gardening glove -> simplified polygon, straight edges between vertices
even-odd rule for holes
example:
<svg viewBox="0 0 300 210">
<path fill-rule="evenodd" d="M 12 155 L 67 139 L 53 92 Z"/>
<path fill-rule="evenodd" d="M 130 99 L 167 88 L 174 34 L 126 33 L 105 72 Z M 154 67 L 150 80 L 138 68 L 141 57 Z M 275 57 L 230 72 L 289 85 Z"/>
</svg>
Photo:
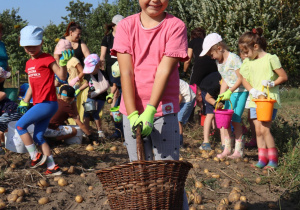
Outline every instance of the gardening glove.
<svg viewBox="0 0 300 210">
<path fill-rule="evenodd" d="M 228 90 L 223 93 L 219 95 L 218 96 L 217 102 L 219 98 L 222 98 L 222 100 L 230 100 L 230 99 L 232 92 L 229 88 Z"/>
<path fill-rule="evenodd" d="M 265 93 L 257 90 L 253 88 L 248 92 L 252 95 L 253 98 L 258 98 L 258 96 L 263 95 L 266 97 L 268 95 Z"/>
<path fill-rule="evenodd" d="M 147 105 L 146 109 L 144 111 L 135 122 L 133 128 L 134 132 L 139 124 L 140 126 L 141 124 L 141 131 L 142 137 L 146 137 L 150 135 L 152 131 L 153 127 L 154 116 L 157 111 L 155 107 L 151 105 Z"/>
<path fill-rule="evenodd" d="M 79 80 L 79 77 L 78 76 L 74 78 L 69 82 L 69 84 L 72 88 Z"/>
<path fill-rule="evenodd" d="M 274 87 L 275 86 L 275 82 L 270 80 L 262 80 L 262 84 L 264 87 L 268 87 L 266 86 L 270 87 Z"/>
<path fill-rule="evenodd" d="M 62 66 L 66 66 L 68 61 L 73 57 L 74 53 L 73 49 L 72 51 L 70 50 L 67 51 L 67 50 L 63 51 L 62 52 L 62 56 L 59 61 L 59 65 Z"/>
<path fill-rule="evenodd" d="M 133 128 L 134 124 L 138 118 L 139 116 L 138 111 L 136 111 L 132 112 L 129 116 L 128 114 L 127 118 L 129 120 L 131 129 L 133 133 L 133 136 L 131 137 L 136 138 L 135 131 Z"/>
<path fill-rule="evenodd" d="M 113 100 L 114 95 L 115 94 L 111 93 L 110 94 L 106 96 L 106 101 L 109 105 L 110 104 L 112 103 L 112 98 Z M 109 100 L 110 98 L 111 100 Z"/>
<path fill-rule="evenodd" d="M 80 89 L 76 89 L 78 90 L 75 90 L 75 97 L 77 97 L 80 92 Z"/>
<path fill-rule="evenodd" d="M 90 93 L 91 98 L 93 98 L 99 95 L 101 91 L 100 89 L 96 89 L 96 90 Z"/>
<path fill-rule="evenodd" d="M 24 114 L 28 111 L 29 103 L 25 102 L 22 100 L 21 99 L 19 106 L 17 108 L 17 112 L 21 114 Z"/>
</svg>

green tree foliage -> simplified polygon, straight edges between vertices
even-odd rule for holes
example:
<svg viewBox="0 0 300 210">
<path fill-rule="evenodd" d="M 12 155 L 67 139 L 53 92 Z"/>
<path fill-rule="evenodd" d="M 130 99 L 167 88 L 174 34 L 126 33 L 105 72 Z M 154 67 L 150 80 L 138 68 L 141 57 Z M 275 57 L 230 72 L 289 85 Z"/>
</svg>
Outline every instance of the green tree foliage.
<svg viewBox="0 0 300 210">
<path fill-rule="evenodd" d="M 23 48 L 19 46 L 19 42 L 18 41 L 20 33 L 20 31 L 26 24 L 27 26 L 27 21 L 22 20 L 22 18 L 18 15 L 17 14 L 19 10 L 20 9 L 14 9 L 10 10 L 6 10 L 1 13 L 0 14 L 0 22 L 2 23 L 3 27 L 3 35 L 2 40 L 5 44 L 6 49 L 9 57 L 8 63 L 13 73 L 17 71 L 23 72 L 25 67 L 25 64 L 29 57 L 28 57 Z"/>
</svg>

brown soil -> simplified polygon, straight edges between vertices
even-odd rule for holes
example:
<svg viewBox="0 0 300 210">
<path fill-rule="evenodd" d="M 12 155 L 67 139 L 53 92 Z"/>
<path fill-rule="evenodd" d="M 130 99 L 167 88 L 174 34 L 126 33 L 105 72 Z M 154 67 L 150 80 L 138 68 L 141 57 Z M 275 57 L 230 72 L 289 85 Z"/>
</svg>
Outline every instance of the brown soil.
<svg viewBox="0 0 300 210">
<path fill-rule="evenodd" d="M 95 173 L 97 170 L 128 162 L 128 156 L 122 139 L 114 141 L 106 140 L 98 146 L 94 146 L 94 151 L 88 151 L 85 149 L 89 142 L 83 141 L 83 145 L 72 145 L 60 144 L 52 146 L 55 160 L 63 170 L 68 170 L 71 166 L 75 166 L 75 171 L 72 175 L 66 172 L 62 175 L 68 182 L 68 186 L 60 187 L 53 177 L 49 178 L 44 175 L 45 168 L 41 167 L 34 169 L 29 168 L 28 154 L 17 154 L 8 151 L 5 156 L 0 156 L 0 186 L 5 188 L 6 192 L 0 195 L 0 199 L 5 202 L 7 209 L 75 209 L 110 209 L 105 193 L 100 182 Z M 246 150 L 246 157 L 249 161 L 239 160 L 239 162 L 229 161 L 230 165 L 226 165 L 224 161 L 214 161 L 215 154 L 208 158 L 203 157 L 198 148 L 201 142 L 188 135 L 184 138 L 185 144 L 183 149 L 181 149 L 181 157 L 194 165 L 189 174 L 186 184 L 186 191 L 190 195 L 195 192 L 199 193 L 203 199 L 201 204 L 195 204 L 190 196 L 190 206 L 194 206 L 198 209 L 216 209 L 222 199 L 228 197 L 233 187 L 237 187 L 241 190 L 240 194 L 246 196 L 248 205 L 248 209 L 288 209 L 296 209 L 295 201 L 288 199 L 279 199 L 281 195 L 285 194 L 285 189 L 272 185 L 270 179 L 277 174 L 275 171 L 265 171 L 251 168 L 251 164 L 257 160 L 257 155 L 256 150 Z M 24 200 L 19 203 L 14 202 L 10 203 L 7 200 L 7 196 L 15 189 L 23 189 L 28 188 L 30 192 L 24 196 Z M 106 104 L 103 121 L 104 130 L 107 135 L 112 134 L 113 124 L 109 116 L 108 107 Z M 49 182 L 53 190 L 52 194 L 46 194 L 46 188 L 38 187 L 37 182 L 42 178 L 46 178 Z M 38 204 L 38 200 L 42 197 L 48 197 L 50 201 L 46 204 L 42 205 Z M 204 169 L 208 169 L 210 173 L 220 174 L 220 178 L 214 178 L 204 173 Z M 84 199 L 83 203 L 78 203 L 74 200 L 77 195 L 81 195 Z M 202 181 L 204 188 L 195 188 L 195 181 Z M 229 187 L 222 187 L 224 180 L 229 180 Z M 192 130 L 202 130 L 201 126 L 195 124 Z M 257 177 L 261 177 L 261 181 L 258 185 L 255 181 Z M 116 146 L 118 150 L 114 151 L 109 150 L 112 146 Z M 229 205 L 229 209 L 234 209 L 234 203 Z M 16 168 L 11 168 L 11 163 L 15 164 Z M 190 134 L 191 127 L 185 130 Z M 93 190 L 89 190 L 89 186 L 93 186 Z M 86 177 L 80 177 L 84 173 Z M 219 146 L 214 145 L 215 149 Z"/>
</svg>

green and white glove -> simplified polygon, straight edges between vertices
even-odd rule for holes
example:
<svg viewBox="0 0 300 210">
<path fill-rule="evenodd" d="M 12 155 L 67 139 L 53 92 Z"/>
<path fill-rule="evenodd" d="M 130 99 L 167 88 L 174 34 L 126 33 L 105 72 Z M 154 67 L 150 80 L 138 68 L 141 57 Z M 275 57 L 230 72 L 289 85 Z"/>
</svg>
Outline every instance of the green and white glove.
<svg viewBox="0 0 300 210">
<path fill-rule="evenodd" d="M 133 128 L 134 124 L 138 118 L 139 116 L 138 111 L 136 111 L 132 112 L 129 116 L 128 114 L 127 118 L 129 120 L 130 124 L 130 126 L 134 135 L 133 134 L 133 138 L 135 138 L 135 130 Z"/>
<path fill-rule="evenodd" d="M 21 99 L 19 106 L 17 108 L 17 112 L 21 114 L 24 114 L 28 111 L 29 103 L 25 102 L 22 100 Z"/>
<path fill-rule="evenodd" d="M 142 137 L 146 137 L 150 135 L 152 131 L 153 127 L 154 116 L 157 111 L 155 107 L 151 105 L 147 105 L 146 109 L 144 111 L 138 118 L 135 122 L 133 126 L 133 130 L 135 131 L 138 125 L 141 125 L 142 127 L 142 132 L 141 130 Z"/>
<path fill-rule="evenodd" d="M 62 51 L 62 56 L 59 61 L 59 65 L 62 66 L 66 66 L 68 61 L 73 57 L 74 53 L 74 51 L 72 50 L 64 50 L 66 51 Z"/>
<path fill-rule="evenodd" d="M 230 89 L 229 89 L 223 93 L 219 95 L 218 96 L 217 100 L 218 102 L 219 98 L 222 98 L 222 100 L 230 100 L 231 95 L 232 93 Z"/>
</svg>

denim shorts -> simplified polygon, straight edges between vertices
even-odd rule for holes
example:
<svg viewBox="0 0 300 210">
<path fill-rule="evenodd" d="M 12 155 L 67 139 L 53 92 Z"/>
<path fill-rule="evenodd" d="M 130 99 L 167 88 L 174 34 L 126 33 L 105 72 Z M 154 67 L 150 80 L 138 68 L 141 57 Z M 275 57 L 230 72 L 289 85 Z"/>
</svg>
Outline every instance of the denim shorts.
<svg viewBox="0 0 300 210">
<path fill-rule="evenodd" d="M 183 103 L 180 104 L 180 111 L 178 113 L 178 121 L 182 123 L 182 124 L 186 124 L 189 118 L 191 113 L 193 110 L 195 102 L 195 97 L 193 100 L 189 102 Z"/>
<path fill-rule="evenodd" d="M 214 114 L 214 109 L 213 105 L 212 105 L 205 100 L 205 95 L 206 97 L 207 92 L 203 90 L 201 90 L 201 94 L 203 103 L 203 112 L 205 115 L 208 114 Z"/>
<path fill-rule="evenodd" d="M 257 119 L 257 117 L 256 108 L 252 108 L 251 106 L 250 111 L 250 119 Z M 272 120 L 275 120 L 277 113 L 277 109 L 273 109 Z"/>
</svg>

